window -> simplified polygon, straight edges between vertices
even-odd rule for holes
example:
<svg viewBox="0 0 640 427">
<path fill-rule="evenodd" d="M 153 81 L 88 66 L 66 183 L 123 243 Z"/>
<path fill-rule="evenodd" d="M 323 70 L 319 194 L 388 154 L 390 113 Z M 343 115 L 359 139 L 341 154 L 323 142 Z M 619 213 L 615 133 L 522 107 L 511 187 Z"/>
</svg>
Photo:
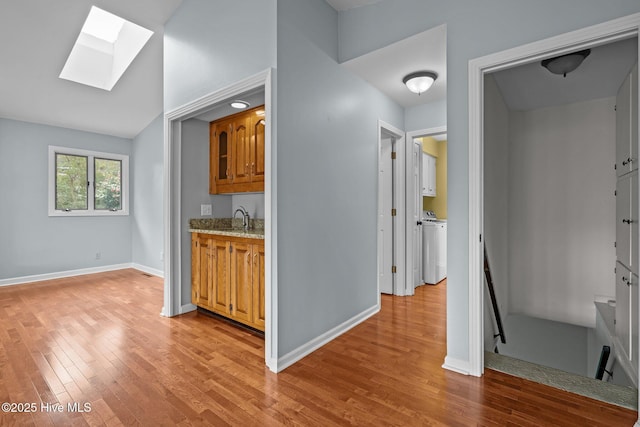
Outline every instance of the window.
<svg viewBox="0 0 640 427">
<path fill-rule="evenodd" d="M 49 216 L 91 216 L 128 215 L 128 156 L 124 155 L 104 153 L 61 147 L 49 146 Z"/>
</svg>

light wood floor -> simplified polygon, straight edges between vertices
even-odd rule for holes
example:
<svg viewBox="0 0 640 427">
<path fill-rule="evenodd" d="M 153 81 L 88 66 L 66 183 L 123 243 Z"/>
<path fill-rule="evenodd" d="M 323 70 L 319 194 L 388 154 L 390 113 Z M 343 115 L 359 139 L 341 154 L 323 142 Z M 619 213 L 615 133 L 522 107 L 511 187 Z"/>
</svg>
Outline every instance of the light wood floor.
<svg viewBox="0 0 640 427">
<path fill-rule="evenodd" d="M 445 284 L 419 287 L 416 297 L 382 297 L 382 312 L 276 376 L 263 365 L 264 342 L 259 336 L 196 312 L 170 319 L 158 316 L 162 303 L 162 281 L 131 269 L 114 272 L 0 288 L 0 402 L 38 404 L 33 413 L 0 413 L 0 426 L 21 425 L 143 425 L 148 426 L 171 425 L 260 426 L 285 425 L 318 426 L 349 425 L 368 426 L 475 426 L 518 425 L 633 426 L 638 413 L 489 370 L 482 378 L 465 376 L 441 369 L 445 353 Z M 67 403 L 91 404 L 91 412 L 69 412 Z M 42 403 L 63 404 L 63 412 L 45 412 Z"/>
</svg>

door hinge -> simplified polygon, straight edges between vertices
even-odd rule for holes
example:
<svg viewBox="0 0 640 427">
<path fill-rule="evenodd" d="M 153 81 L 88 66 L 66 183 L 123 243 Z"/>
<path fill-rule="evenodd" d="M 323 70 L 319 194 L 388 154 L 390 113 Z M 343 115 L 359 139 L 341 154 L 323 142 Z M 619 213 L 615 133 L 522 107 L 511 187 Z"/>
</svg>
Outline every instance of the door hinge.
<svg viewBox="0 0 640 427">
<path fill-rule="evenodd" d="M 391 270 L 393 270 L 390 272 L 394 273 L 397 273 L 397 268 L 396 266 L 392 266 Z"/>
<path fill-rule="evenodd" d="M 393 151 L 391 153 L 391 159 L 394 160 L 396 159 L 396 153 L 397 152 Z"/>
<path fill-rule="evenodd" d="M 229 252 L 232 253 L 232 250 L 233 248 L 230 244 L 229 248 Z"/>
<path fill-rule="evenodd" d="M 395 208 L 392 208 L 391 212 L 391 216 L 396 216 L 397 214 L 397 212 Z"/>
<path fill-rule="evenodd" d="M 230 304 L 229 307 L 230 312 L 233 312 L 233 304 Z"/>
<path fill-rule="evenodd" d="M 482 242 L 482 236 L 480 233 L 479 238 L 479 242 Z"/>
<path fill-rule="evenodd" d="M 617 105 L 614 105 L 614 111 L 617 111 Z"/>
</svg>

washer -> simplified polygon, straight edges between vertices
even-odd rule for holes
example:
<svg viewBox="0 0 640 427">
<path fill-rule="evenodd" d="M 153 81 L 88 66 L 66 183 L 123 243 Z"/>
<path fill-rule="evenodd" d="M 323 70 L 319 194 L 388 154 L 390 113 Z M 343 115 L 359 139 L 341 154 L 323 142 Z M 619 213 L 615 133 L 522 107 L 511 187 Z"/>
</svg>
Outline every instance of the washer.
<svg viewBox="0 0 640 427">
<path fill-rule="evenodd" d="M 424 211 L 422 223 L 423 237 L 423 261 L 422 270 L 423 282 L 429 284 L 437 284 L 446 277 L 446 267 L 447 261 L 446 256 L 447 236 L 447 225 L 446 220 L 437 220 L 432 211 Z"/>
</svg>

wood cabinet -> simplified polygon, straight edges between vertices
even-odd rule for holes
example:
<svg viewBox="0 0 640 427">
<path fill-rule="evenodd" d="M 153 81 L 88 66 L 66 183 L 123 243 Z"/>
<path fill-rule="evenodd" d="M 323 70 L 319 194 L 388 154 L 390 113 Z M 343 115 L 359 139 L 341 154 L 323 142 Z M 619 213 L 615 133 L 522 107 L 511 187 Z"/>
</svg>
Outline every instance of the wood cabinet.
<svg viewBox="0 0 640 427">
<path fill-rule="evenodd" d="M 423 152 L 422 167 L 422 181 L 423 179 L 422 194 L 423 196 L 436 197 L 436 158 L 433 156 Z"/>
<path fill-rule="evenodd" d="M 264 241 L 255 239 L 225 236 L 203 233 L 192 233 L 192 303 L 200 307 L 263 331 L 265 327 L 264 250 Z"/>
<path fill-rule="evenodd" d="M 211 194 L 219 194 L 264 191 L 264 157 L 265 131 L 264 106 L 260 106 L 210 123 L 210 180 L 209 185 Z"/>
</svg>

